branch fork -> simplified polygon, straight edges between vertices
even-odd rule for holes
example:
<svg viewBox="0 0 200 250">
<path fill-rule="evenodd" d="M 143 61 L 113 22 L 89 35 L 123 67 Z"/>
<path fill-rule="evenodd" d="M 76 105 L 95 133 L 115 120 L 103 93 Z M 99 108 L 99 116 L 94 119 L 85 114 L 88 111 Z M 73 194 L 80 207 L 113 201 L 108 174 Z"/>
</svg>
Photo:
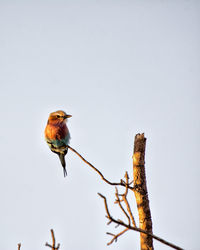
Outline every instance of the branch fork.
<svg viewBox="0 0 200 250">
<path fill-rule="evenodd" d="M 56 247 L 56 242 L 53 229 L 51 229 L 52 243 L 52 245 L 51 245 L 48 243 L 45 244 L 45 246 L 49 247 L 53 250 L 58 250 L 60 246 L 59 242 Z"/>
</svg>

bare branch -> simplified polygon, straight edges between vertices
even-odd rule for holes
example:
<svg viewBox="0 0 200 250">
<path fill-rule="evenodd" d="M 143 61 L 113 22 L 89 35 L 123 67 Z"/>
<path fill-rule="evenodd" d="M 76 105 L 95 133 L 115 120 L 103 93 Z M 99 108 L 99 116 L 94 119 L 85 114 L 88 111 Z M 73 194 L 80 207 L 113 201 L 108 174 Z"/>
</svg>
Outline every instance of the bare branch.
<svg viewBox="0 0 200 250">
<path fill-rule="evenodd" d="M 116 239 L 121 235 L 124 233 L 129 229 L 148 235 L 166 245 L 178 250 L 183 250 L 183 249 L 155 235 L 140 228 L 136 227 L 136 225 L 135 220 L 131 211 L 131 209 L 127 199 L 128 189 L 135 191 L 135 188 L 138 188 L 133 185 L 132 187 L 131 184 L 135 182 L 134 181 L 128 182 L 128 175 L 129 174 L 125 175 L 126 183 L 125 181 L 121 179 L 119 183 L 115 182 L 111 182 L 105 178 L 103 174 L 80 154 L 73 148 L 70 146 L 67 147 L 76 154 L 88 165 L 95 171 L 100 175 L 101 179 L 107 183 L 107 184 L 115 186 L 122 186 L 126 188 L 125 193 L 122 195 L 118 195 L 117 203 L 121 205 L 121 200 L 120 202 L 119 196 L 122 196 L 124 202 L 125 202 L 127 208 L 128 214 L 129 212 L 130 217 L 128 215 L 125 211 L 126 215 L 126 217 L 130 219 L 131 217 L 131 221 L 133 225 L 134 226 L 131 226 L 129 221 L 129 224 L 124 223 L 122 220 L 117 220 L 112 217 L 109 212 L 106 199 L 102 194 L 98 193 L 100 197 L 104 199 L 104 203 L 108 220 L 108 224 L 112 223 L 113 222 L 117 224 L 118 227 L 120 225 L 126 227 L 126 230 L 122 231 L 122 232 L 116 235 L 113 235 L 114 237 L 117 236 Z M 123 207 L 121 208 L 124 213 L 124 208 Z"/>
<path fill-rule="evenodd" d="M 72 147 L 68 145 L 68 148 L 76 154 L 88 165 L 100 175 L 103 181 L 104 181 L 108 184 L 116 186 L 125 186 L 125 184 L 121 179 L 121 182 L 120 183 L 112 182 L 111 182 L 105 178 L 101 172 L 89 162 L 81 155 L 73 148 Z M 133 186 L 132 188 L 129 184 L 128 187 L 128 188 L 132 190 L 133 190 Z"/>
<path fill-rule="evenodd" d="M 128 177 L 128 172 L 126 171 L 125 175 L 126 183 L 126 187 L 125 185 L 126 189 L 125 192 L 122 196 L 122 198 L 126 205 L 127 210 L 131 219 L 133 226 L 137 227 L 136 226 L 136 223 L 133 215 L 129 204 L 127 198 L 128 190 L 128 186 L 127 188 L 128 184 L 129 176 Z"/>
<path fill-rule="evenodd" d="M 107 214 L 107 218 L 111 221 L 119 225 L 124 226 L 128 231 L 128 229 L 142 233 L 143 233 L 150 236 L 155 239 L 166 245 L 171 247 L 172 248 L 179 250 L 184 250 L 184 249 L 177 246 L 159 237 L 144 230 L 136 227 L 134 227 L 123 222 L 124 221 L 114 219 L 110 214 L 107 203 L 107 201 L 106 197 L 99 193 L 98 193 L 100 197 L 104 199 L 104 203 L 106 212 Z"/>
<path fill-rule="evenodd" d="M 127 196 L 128 192 L 128 182 L 129 178 L 127 170 L 125 173 L 125 177 L 124 175 L 125 179 L 125 189 L 126 187 L 125 191 L 124 196 Z"/>
<path fill-rule="evenodd" d="M 153 234 L 152 223 L 151 214 L 148 196 L 147 185 L 146 181 L 145 164 L 145 157 L 146 139 L 143 132 L 143 134 L 136 134 L 134 142 L 133 163 L 133 172 L 134 188 L 135 186 L 134 192 L 137 205 L 138 212 L 139 218 L 139 227 L 144 230 L 149 232 L 149 233 Z M 152 250 L 154 249 L 153 244 L 153 238 L 148 235 L 141 233 L 140 236 L 140 240 L 141 248 L 145 250 Z"/>
<path fill-rule="evenodd" d="M 132 224 L 134 225 L 132 226 L 136 226 L 135 220 L 131 210 L 130 207 L 129 203 L 128 202 L 127 198 L 124 194 L 122 197 L 124 202 L 125 202 L 127 209 L 128 212 L 130 216 Z"/>
<path fill-rule="evenodd" d="M 112 236 L 115 236 L 115 234 L 109 232 L 105 233 Z"/>
<path fill-rule="evenodd" d="M 116 191 L 115 193 L 116 197 L 116 202 L 119 206 L 127 218 L 129 223 L 130 226 L 130 219 L 128 215 L 124 209 L 119 198 L 118 191 L 117 187 L 115 187 Z"/>
<path fill-rule="evenodd" d="M 54 249 L 55 247 L 55 238 L 53 229 L 51 229 L 52 242 Z"/>
<path fill-rule="evenodd" d="M 110 213 L 109 212 L 107 204 L 107 200 L 106 200 L 105 196 L 104 196 L 100 193 L 98 193 L 99 196 L 104 199 L 104 203 L 106 212 L 107 214 L 107 218 L 110 219 L 111 217 Z"/>
<path fill-rule="evenodd" d="M 53 249 L 51 250 L 58 250 L 60 246 L 60 244 L 57 244 L 57 248 L 56 246 L 56 242 L 53 229 L 51 229 L 52 243 L 52 245 L 51 245 L 48 243 L 45 244 L 45 246 L 47 246 L 51 248 Z"/>
<path fill-rule="evenodd" d="M 111 245 L 114 241 L 117 242 L 118 237 L 125 233 L 125 232 L 129 230 L 129 228 L 125 228 L 124 230 L 119 233 L 115 235 L 116 234 L 106 233 L 113 236 L 112 240 L 111 241 L 107 243 L 107 245 Z"/>
<path fill-rule="evenodd" d="M 18 243 L 18 250 L 22 249 L 21 248 L 21 243 Z"/>
</svg>

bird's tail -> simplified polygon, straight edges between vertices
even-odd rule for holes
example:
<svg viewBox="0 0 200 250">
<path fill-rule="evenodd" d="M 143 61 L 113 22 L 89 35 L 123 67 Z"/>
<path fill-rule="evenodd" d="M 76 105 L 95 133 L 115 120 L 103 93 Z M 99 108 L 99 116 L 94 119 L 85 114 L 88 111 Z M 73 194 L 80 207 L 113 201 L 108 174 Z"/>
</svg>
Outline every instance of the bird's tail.
<svg viewBox="0 0 200 250">
<path fill-rule="evenodd" d="M 59 153 L 59 158 L 63 167 L 64 178 L 65 177 L 67 176 L 66 165 L 65 158 L 65 154 L 61 153 Z"/>
</svg>

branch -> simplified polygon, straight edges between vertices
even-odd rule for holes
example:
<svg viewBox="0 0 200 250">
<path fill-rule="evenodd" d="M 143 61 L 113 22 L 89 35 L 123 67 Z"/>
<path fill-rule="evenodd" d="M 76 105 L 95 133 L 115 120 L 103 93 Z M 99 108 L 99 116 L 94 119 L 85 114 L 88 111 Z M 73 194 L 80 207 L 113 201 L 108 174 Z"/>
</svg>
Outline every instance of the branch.
<svg viewBox="0 0 200 250">
<path fill-rule="evenodd" d="M 122 196 L 123 200 L 125 203 L 133 225 L 132 227 L 129 222 L 129 224 L 124 223 L 122 220 L 117 220 L 112 217 L 109 212 L 106 199 L 102 194 L 98 193 L 100 197 L 104 199 L 105 208 L 107 215 L 108 220 L 108 225 L 113 222 L 117 224 L 118 227 L 120 225 L 125 227 L 126 229 L 116 235 L 108 233 L 109 234 L 113 236 L 113 239 L 107 244 L 110 245 L 114 240 L 116 241 L 118 237 L 130 229 L 131 230 L 139 232 L 147 235 L 161 242 L 162 243 L 171 247 L 178 250 L 183 250 L 183 249 L 159 237 L 155 235 L 140 228 L 136 227 L 136 225 L 135 220 L 131 211 L 130 206 L 126 197 L 128 193 L 128 189 L 135 191 L 136 187 L 138 189 L 137 185 L 132 187 L 133 186 L 130 186 L 133 182 L 134 181 L 128 182 L 128 174 L 127 176 L 125 175 L 126 182 L 125 182 L 121 179 L 121 183 L 111 182 L 105 178 L 103 174 L 80 154 L 73 148 L 70 146 L 67 147 L 76 154 L 88 165 L 95 171 L 99 174 L 103 181 L 104 181 L 108 184 L 116 186 L 122 186 L 126 188 L 125 192 Z"/>
<path fill-rule="evenodd" d="M 58 244 L 56 248 L 55 244 L 56 246 L 56 242 L 53 229 L 51 229 L 52 243 L 52 245 L 51 245 L 48 243 L 45 244 L 45 246 L 47 246 L 51 248 L 53 249 L 51 250 L 58 250 L 60 246 L 60 244 Z"/>
<path fill-rule="evenodd" d="M 127 210 L 131 219 L 133 226 L 137 227 L 136 226 L 136 223 L 133 215 L 129 204 L 127 199 L 128 189 L 127 187 L 128 183 L 129 175 L 128 177 L 128 173 L 127 170 L 125 174 L 126 184 L 126 188 L 125 192 L 122 196 L 122 198 L 126 205 Z"/>
<path fill-rule="evenodd" d="M 119 233 L 115 235 L 116 234 L 108 233 L 107 231 L 107 234 L 113 236 L 113 237 L 110 242 L 107 243 L 107 245 L 111 245 L 114 241 L 117 242 L 118 237 L 125 233 L 125 232 L 129 230 L 130 229 L 126 228 L 124 230 Z"/>
<path fill-rule="evenodd" d="M 134 190 L 137 206 L 139 218 L 139 228 L 149 232 L 149 233 L 153 235 L 151 214 L 149 202 L 148 195 L 146 180 L 145 167 L 145 156 L 146 138 L 144 137 L 144 133 L 142 134 L 136 134 L 134 143 L 133 166 L 133 172 Z M 141 233 L 140 235 L 140 239 L 141 247 L 143 250 L 153 250 L 153 242 L 152 237 L 146 234 Z"/>
<path fill-rule="evenodd" d="M 18 246 L 18 250 L 20 250 L 21 246 L 21 243 L 19 243 Z"/>
<path fill-rule="evenodd" d="M 99 193 L 98 194 L 99 196 L 104 199 L 105 210 L 106 210 L 107 215 L 106 217 L 108 218 L 110 223 L 112 222 L 117 224 L 118 225 L 124 226 L 127 230 L 126 231 L 128 231 L 129 229 L 135 231 L 148 235 L 164 244 L 171 247 L 172 248 L 179 250 L 183 250 L 183 248 L 181 248 L 159 237 L 144 230 L 137 227 L 134 227 L 123 222 L 124 221 L 114 219 L 110 214 L 107 203 L 107 201 L 106 197 Z M 113 239 L 118 237 L 125 232 L 125 231 L 122 231 L 121 233 L 116 236 L 116 235 L 108 233 L 113 236 L 114 236 L 114 238 L 107 244 L 111 244 L 115 239 Z"/>
<path fill-rule="evenodd" d="M 89 162 L 80 154 L 73 148 L 72 147 L 68 145 L 68 148 L 76 154 L 88 165 L 100 175 L 103 181 L 104 181 L 108 184 L 116 186 L 125 186 L 125 183 L 124 183 L 122 179 L 120 183 L 112 182 L 111 182 L 105 178 L 101 172 Z M 128 188 L 132 190 L 133 190 L 133 187 L 130 186 L 130 184 L 128 184 Z"/>
<path fill-rule="evenodd" d="M 128 220 L 130 226 L 130 219 L 128 215 L 124 209 L 119 198 L 118 190 L 116 187 L 116 192 L 115 193 L 116 199 L 115 203 L 117 203 L 121 209 L 123 213 L 124 213 Z"/>
</svg>

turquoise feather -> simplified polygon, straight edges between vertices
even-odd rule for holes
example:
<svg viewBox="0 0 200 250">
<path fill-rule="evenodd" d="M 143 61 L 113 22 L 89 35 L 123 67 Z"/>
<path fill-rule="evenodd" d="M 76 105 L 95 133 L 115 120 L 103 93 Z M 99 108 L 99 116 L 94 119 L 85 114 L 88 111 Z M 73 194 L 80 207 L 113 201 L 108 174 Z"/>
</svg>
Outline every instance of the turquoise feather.
<svg viewBox="0 0 200 250">
<path fill-rule="evenodd" d="M 47 143 L 52 145 L 57 148 L 62 147 L 64 147 L 68 145 L 70 140 L 70 135 L 69 132 L 65 138 L 60 140 L 56 139 L 54 140 L 46 139 Z"/>
</svg>

